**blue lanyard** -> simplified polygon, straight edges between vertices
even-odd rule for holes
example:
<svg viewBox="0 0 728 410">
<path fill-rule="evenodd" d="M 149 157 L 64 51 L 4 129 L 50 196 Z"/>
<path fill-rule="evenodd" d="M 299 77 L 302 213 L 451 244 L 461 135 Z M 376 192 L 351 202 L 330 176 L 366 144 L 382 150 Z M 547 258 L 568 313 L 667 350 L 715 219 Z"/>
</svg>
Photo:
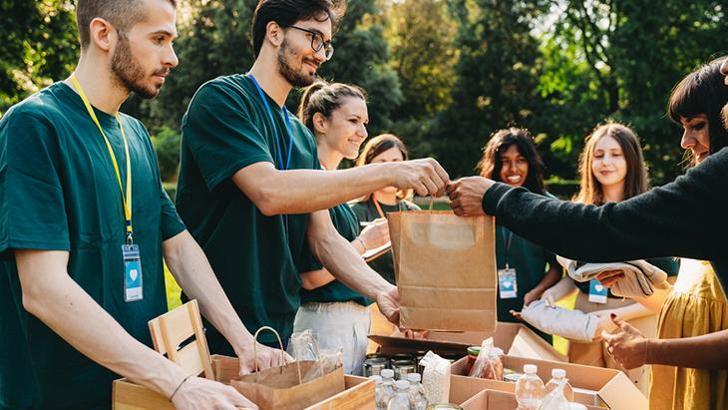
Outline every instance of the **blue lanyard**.
<svg viewBox="0 0 728 410">
<path fill-rule="evenodd" d="M 266 96 L 259 84 L 252 74 L 248 73 L 247 75 L 252 81 L 256 87 L 263 102 L 270 120 L 276 133 L 275 138 L 276 155 L 278 162 L 278 168 L 282 170 L 289 170 L 293 143 L 291 134 L 288 129 L 292 128 L 287 108 L 284 105 L 283 110 L 285 122 L 285 132 L 288 136 L 288 148 L 286 156 L 286 163 L 283 162 L 282 153 L 283 149 L 279 145 L 279 138 L 280 140 L 280 144 L 283 144 L 284 135 L 278 136 L 278 129 L 274 120 L 273 113 Z"/>
</svg>

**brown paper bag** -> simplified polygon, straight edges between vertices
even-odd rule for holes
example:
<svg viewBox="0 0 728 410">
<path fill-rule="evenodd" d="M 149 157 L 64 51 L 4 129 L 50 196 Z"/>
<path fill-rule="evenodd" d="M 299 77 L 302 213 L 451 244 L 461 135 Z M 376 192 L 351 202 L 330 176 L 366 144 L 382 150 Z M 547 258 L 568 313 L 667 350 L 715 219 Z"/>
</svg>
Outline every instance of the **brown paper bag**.
<svg viewBox="0 0 728 410">
<path fill-rule="evenodd" d="M 342 392 L 345 388 L 345 380 L 342 366 L 326 373 L 320 361 L 298 361 L 293 363 L 256 372 L 238 379 L 231 379 L 229 384 L 250 400 L 257 404 L 261 410 L 272 409 L 302 409 Z M 281 345 L 280 338 L 274 329 L 267 327 L 263 327 L 255 333 L 255 340 L 262 330 L 269 330 L 275 333 Z M 254 349 L 257 357 L 257 348 Z"/>
<path fill-rule="evenodd" d="M 495 253 L 495 218 L 488 216 L 462 218 L 449 211 L 406 211 L 387 214 L 394 257 L 395 271 L 401 304 L 400 325 L 404 328 L 459 331 L 494 331 L 496 326 L 497 271 Z"/>
</svg>

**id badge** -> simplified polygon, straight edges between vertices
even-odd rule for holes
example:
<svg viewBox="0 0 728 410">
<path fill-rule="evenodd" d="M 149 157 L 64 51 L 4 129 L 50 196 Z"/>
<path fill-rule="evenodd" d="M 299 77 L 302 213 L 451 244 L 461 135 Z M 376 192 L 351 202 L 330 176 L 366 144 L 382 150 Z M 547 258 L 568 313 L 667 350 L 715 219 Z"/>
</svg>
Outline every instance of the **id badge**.
<svg viewBox="0 0 728 410">
<path fill-rule="evenodd" d="M 516 270 L 511 268 L 507 268 L 498 270 L 498 276 L 500 299 L 509 299 L 517 297 L 517 287 Z"/>
<path fill-rule="evenodd" d="M 588 301 L 594 303 L 598 303 L 603 304 L 607 303 L 608 289 L 601 284 L 601 282 L 595 279 L 591 279 L 589 285 L 589 294 Z"/>
<path fill-rule="evenodd" d="M 143 299 L 143 280 L 139 246 L 135 244 L 129 244 L 125 245 L 122 245 L 122 249 L 124 264 L 124 298 L 125 302 L 131 302 L 138 301 Z"/>
</svg>

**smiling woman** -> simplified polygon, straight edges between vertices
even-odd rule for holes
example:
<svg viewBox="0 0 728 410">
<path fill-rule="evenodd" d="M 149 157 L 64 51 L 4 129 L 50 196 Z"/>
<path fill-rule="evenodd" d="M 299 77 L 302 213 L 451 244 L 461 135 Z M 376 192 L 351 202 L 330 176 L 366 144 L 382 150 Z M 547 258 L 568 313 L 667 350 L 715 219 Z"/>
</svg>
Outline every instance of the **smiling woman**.
<svg viewBox="0 0 728 410">
<path fill-rule="evenodd" d="M 295 318 L 294 331 L 300 332 L 310 328 L 318 338 L 320 347 L 326 349 L 343 349 L 344 369 L 347 374 L 360 374 L 367 347 L 367 337 L 370 327 L 370 317 L 367 307 L 372 301 L 339 281 L 325 268 L 302 273 L 301 305 Z M 303 95 L 299 109 L 299 118 L 312 132 L 316 139 L 320 164 L 325 170 L 335 170 L 344 158 L 352 160 L 358 156 L 359 148 L 368 135 L 366 127 L 369 121 L 365 94 L 363 90 L 356 86 L 339 83 L 330 84 L 320 81 L 307 88 Z M 348 204 L 344 203 L 328 210 L 332 221 L 338 233 L 349 241 L 361 256 L 367 251 L 383 246 L 389 239 L 386 222 L 371 225 L 361 231 L 357 218 Z M 320 49 L 326 47 L 321 42 Z"/>
<path fill-rule="evenodd" d="M 499 281 L 498 320 L 508 322 L 517 321 L 510 311 L 520 311 L 522 307 L 539 298 L 543 292 L 561 278 L 562 271 L 551 252 L 515 234 L 500 224 L 496 224 L 496 253 Z M 515 187 L 524 187 L 535 193 L 546 195 L 543 179 L 543 163 L 537 151 L 530 134 L 526 129 L 510 128 L 497 131 L 493 134 L 483 150 L 483 156 L 478 165 L 482 176 L 494 179 Z M 551 342 L 552 336 L 534 329 L 546 340 Z"/>
</svg>

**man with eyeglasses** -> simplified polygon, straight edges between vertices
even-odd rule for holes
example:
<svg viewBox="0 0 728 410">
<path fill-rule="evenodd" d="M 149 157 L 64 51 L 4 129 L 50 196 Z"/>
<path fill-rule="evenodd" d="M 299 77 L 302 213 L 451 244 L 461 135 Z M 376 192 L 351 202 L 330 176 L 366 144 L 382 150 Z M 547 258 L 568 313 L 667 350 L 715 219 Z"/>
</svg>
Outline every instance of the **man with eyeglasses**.
<svg viewBox="0 0 728 410">
<path fill-rule="evenodd" d="M 345 284 L 377 302 L 381 311 L 394 323 L 398 323 L 399 305 L 397 289 L 368 267 L 351 245 L 334 228 L 328 212 L 329 208 L 388 186 L 414 190 L 421 195 L 442 195 L 450 177 L 433 159 L 374 165 L 339 171 L 323 171 L 318 161 L 316 142 L 307 128 L 283 106 L 291 88 L 312 85 L 318 67 L 333 55 L 331 40 L 338 19 L 343 13 L 343 5 L 326 0 L 261 0 L 257 6 L 253 19 L 253 43 L 257 58 L 249 73 L 220 77 L 205 84 L 195 94 L 182 121 L 183 141 L 177 199 L 178 212 L 203 248 L 234 308 L 252 333 L 265 324 L 275 328 L 285 342 L 290 337 L 296 312 L 300 304 L 301 272 L 322 269 L 317 260 Z M 223 337 L 212 327 L 208 327 L 208 340 L 212 353 L 232 354 L 232 350 Z M 274 335 L 265 334 L 258 340 L 269 345 L 277 344 Z"/>
</svg>

